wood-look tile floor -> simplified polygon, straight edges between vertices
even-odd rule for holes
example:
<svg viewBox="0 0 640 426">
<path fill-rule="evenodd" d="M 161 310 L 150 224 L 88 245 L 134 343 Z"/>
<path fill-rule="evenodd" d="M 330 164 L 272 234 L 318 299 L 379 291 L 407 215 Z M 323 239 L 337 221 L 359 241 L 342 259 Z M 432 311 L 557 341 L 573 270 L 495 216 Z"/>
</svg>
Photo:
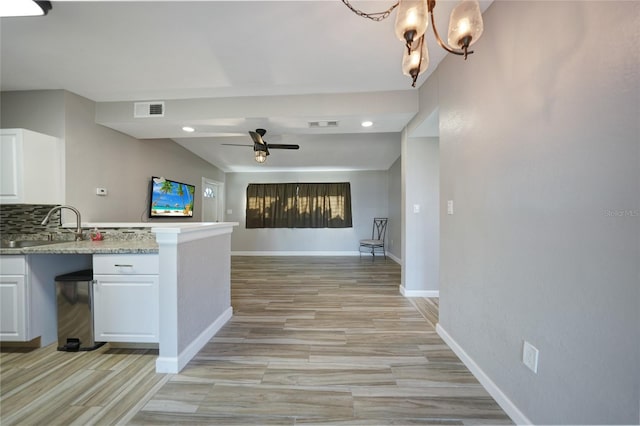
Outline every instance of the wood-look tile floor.
<svg viewBox="0 0 640 426">
<path fill-rule="evenodd" d="M 121 423 L 138 411 L 161 384 L 168 379 L 167 375 L 154 373 L 157 350 L 133 349 L 114 349 L 106 345 L 92 352 L 58 352 L 55 344 L 29 352 L 4 346 L 0 352 L 0 422 L 1 426 L 16 425 L 65 425 L 114 424 Z"/>
<path fill-rule="evenodd" d="M 55 345 L 25 353 L 3 348 L 0 357 L 0 424 L 225 424 L 291 425 L 296 424 L 399 424 L 511 424 L 510 420 L 435 332 L 434 325 L 437 321 L 437 299 L 406 299 L 399 294 L 400 266 L 389 260 L 351 257 L 232 257 L 232 301 L 234 316 L 178 375 L 155 374 L 154 370 L 157 351 L 112 349 L 107 346 L 93 352 L 71 353 L 56 352 Z"/>
<path fill-rule="evenodd" d="M 399 294 L 400 266 L 390 260 L 350 257 L 232 257 L 232 292 L 233 318 L 198 354 L 180 374 L 173 375 L 130 421 L 131 424 L 369 424 L 511 424 L 510 420 L 436 333 L 434 327 L 437 322 L 437 300 L 409 300 Z"/>
</svg>

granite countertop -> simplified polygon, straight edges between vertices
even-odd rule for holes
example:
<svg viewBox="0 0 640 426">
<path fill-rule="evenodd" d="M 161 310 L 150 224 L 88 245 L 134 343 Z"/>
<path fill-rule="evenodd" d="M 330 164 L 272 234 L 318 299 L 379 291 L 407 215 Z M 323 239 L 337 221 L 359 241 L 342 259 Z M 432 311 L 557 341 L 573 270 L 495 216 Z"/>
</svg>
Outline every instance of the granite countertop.
<svg viewBox="0 0 640 426">
<path fill-rule="evenodd" d="M 56 242 L 52 242 L 52 244 L 21 248 L 0 248 L 0 255 L 23 254 L 145 254 L 158 253 L 158 244 L 153 240 L 114 240 L 92 241 L 88 240 L 82 241 Z"/>
<path fill-rule="evenodd" d="M 85 235 L 89 234 L 91 229 L 99 229 L 105 238 L 101 241 L 92 241 L 88 239 L 81 241 L 68 241 L 69 235 L 58 233 L 55 239 L 47 244 L 16 248 L 4 246 L 0 248 L 0 255 L 35 254 L 152 254 L 159 253 L 159 247 L 157 241 L 157 234 L 166 237 L 182 234 L 187 241 L 191 234 L 204 234 L 238 226 L 237 222 L 206 223 L 202 222 L 180 223 L 170 223 L 98 223 L 82 224 L 86 230 Z M 5 235 L 2 242 L 6 244 L 9 240 L 22 241 L 39 241 L 44 242 L 46 238 L 50 238 L 55 234 L 51 232 L 39 234 L 13 234 Z M 61 227 L 66 230 L 67 225 Z"/>
</svg>

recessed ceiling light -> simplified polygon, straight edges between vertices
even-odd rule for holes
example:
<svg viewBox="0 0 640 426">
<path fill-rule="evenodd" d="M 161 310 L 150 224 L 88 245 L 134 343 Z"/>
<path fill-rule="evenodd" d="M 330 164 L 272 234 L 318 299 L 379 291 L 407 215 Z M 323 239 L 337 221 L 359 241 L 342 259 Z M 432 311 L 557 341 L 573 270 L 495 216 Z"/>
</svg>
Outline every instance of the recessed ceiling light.
<svg viewBox="0 0 640 426">
<path fill-rule="evenodd" d="M 363 121 L 361 124 L 362 127 L 371 127 L 373 124 L 373 122 L 371 121 Z"/>
<path fill-rule="evenodd" d="M 195 131 L 195 128 L 189 126 L 185 126 L 181 128 L 183 129 L 182 130 L 186 132 L 189 132 L 190 133 Z"/>
</svg>

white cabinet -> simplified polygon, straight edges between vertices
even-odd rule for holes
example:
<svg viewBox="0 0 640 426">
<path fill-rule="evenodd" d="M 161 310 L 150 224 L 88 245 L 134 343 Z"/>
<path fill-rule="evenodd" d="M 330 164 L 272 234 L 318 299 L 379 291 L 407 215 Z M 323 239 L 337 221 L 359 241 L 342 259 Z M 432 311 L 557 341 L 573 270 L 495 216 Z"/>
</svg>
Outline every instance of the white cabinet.
<svg viewBox="0 0 640 426">
<path fill-rule="evenodd" d="M 94 333 L 96 341 L 118 342 L 159 343 L 159 281 L 158 274 L 159 266 L 157 254 L 95 254 L 93 258 L 94 284 Z"/>
<path fill-rule="evenodd" d="M 26 330 L 27 321 L 26 298 L 26 263 L 25 256 L 12 256 L 0 258 L 0 339 L 3 341 L 24 341 L 28 340 Z"/>
<path fill-rule="evenodd" d="M 64 163 L 62 141 L 58 138 L 24 129 L 0 129 L 0 203 L 27 204 L 64 204 Z"/>
</svg>

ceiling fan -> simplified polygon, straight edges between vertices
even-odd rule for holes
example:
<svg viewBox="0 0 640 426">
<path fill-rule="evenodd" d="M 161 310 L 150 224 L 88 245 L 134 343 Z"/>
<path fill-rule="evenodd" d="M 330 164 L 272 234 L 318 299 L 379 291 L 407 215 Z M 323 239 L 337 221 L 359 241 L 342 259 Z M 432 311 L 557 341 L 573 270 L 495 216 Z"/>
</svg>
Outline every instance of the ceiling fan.
<svg viewBox="0 0 640 426">
<path fill-rule="evenodd" d="M 255 153 L 255 160 L 259 163 L 263 163 L 266 161 L 266 157 L 270 154 L 269 149 L 285 149 L 298 150 L 300 145 L 294 144 L 268 144 L 263 138 L 267 130 L 258 128 L 255 132 L 250 130 L 249 133 L 254 143 L 253 145 L 253 149 Z M 221 145 L 240 146 L 249 146 L 251 145 L 228 144 L 223 144 Z"/>
</svg>

